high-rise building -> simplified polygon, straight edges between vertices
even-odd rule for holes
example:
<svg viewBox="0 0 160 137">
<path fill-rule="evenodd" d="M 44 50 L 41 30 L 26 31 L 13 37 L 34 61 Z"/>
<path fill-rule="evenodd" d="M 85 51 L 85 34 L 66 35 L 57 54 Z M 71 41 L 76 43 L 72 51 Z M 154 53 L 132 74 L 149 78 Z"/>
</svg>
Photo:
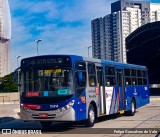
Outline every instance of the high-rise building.
<svg viewBox="0 0 160 137">
<path fill-rule="evenodd" d="M 6 75 L 7 74 L 9 74 L 10 70 L 10 46 L 11 30 L 11 23 L 10 12 L 9 7 L 8 0 L 0 0 L 0 77 L 2 77 Z"/>
<path fill-rule="evenodd" d="M 126 62 L 126 51 L 125 40 L 128 35 L 139 27 L 145 24 L 150 22 L 159 21 L 160 19 L 160 4 L 156 3 L 143 2 L 139 1 L 121 0 L 111 4 L 111 14 L 107 15 L 106 16 L 102 18 L 102 17 L 92 20 L 91 24 L 92 28 L 92 45 L 93 51 L 92 49 L 92 54 L 94 58 L 108 59 L 110 60 L 122 62 Z"/>
<path fill-rule="evenodd" d="M 92 33 L 92 42 L 93 42 L 92 46 L 93 44 L 92 51 L 94 53 L 94 57 L 98 59 L 102 58 L 101 55 L 102 55 L 101 53 L 102 49 L 101 51 L 102 46 L 100 46 L 104 44 L 102 43 L 104 39 L 103 36 L 103 29 L 104 31 L 103 26 L 103 20 L 102 18 L 98 18 L 92 21 L 92 29 L 91 27 Z"/>
</svg>

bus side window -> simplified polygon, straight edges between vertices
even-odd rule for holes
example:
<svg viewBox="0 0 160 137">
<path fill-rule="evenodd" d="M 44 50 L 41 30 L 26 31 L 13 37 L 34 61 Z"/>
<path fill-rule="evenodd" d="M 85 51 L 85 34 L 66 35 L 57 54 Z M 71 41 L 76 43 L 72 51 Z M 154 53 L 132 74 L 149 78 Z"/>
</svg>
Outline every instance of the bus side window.
<svg viewBox="0 0 160 137">
<path fill-rule="evenodd" d="M 125 80 L 125 85 L 127 86 L 131 85 L 131 78 L 130 77 L 126 77 Z"/>
<path fill-rule="evenodd" d="M 82 61 L 78 61 L 76 62 L 75 63 L 75 82 L 76 92 L 76 96 L 79 97 L 81 96 L 82 92 L 84 92 L 84 91 L 86 87 L 86 63 Z"/>
<path fill-rule="evenodd" d="M 94 76 L 89 76 L 89 83 L 90 87 L 94 87 L 96 85 L 95 81 L 96 83 L 95 78 Z"/>
<path fill-rule="evenodd" d="M 137 70 L 137 84 L 139 85 L 143 85 L 143 81 L 142 70 Z"/>
<path fill-rule="evenodd" d="M 143 85 L 142 80 L 142 78 L 138 78 L 138 85 Z"/>
<path fill-rule="evenodd" d="M 142 70 L 143 81 L 143 85 L 147 85 L 147 74 L 146 70 Z"/>
<path fill-rule="evenodd" d="M 96 73 L 95 68 L 95 64 L 93 63 L 88 63 L 88 76 L 89 86 L 91 87 L 95 87 L 96 85 L 96 74 L 95 71 Z"/>
<path fill-rule="evenodd" d="M 143 78 L 143 85 L 147 85 L 147 78 Z"/>
<path fill-rule="evenodd" d="M 137 85 L 136 78 L 132 78 L 132 85 Z"/>
<path fill-rule="evenodd" d="M 110 86 L 110 80 L 108 78 L 106 81 L 106 85 L 109 86 Z"/>
<path fill-rule="evenodd" d="M 106 82 L 106 86 L 112 86 L 116 85 L 115 74 L 115 68 L 112 66 L 105 66 L 105 74 Z"/>
<path fill-rule="evenodd" d="M 107 83 L 107 86 L 112 86 L 116 85 L 115 78 L 116 77 L 108 76 L 107 79 L 106 83 L 107 81 L 106 85 Z"/>
<path fill-rule="evenodd" d="M 77 73 L 78 77 L 77 75 L 78 79 L 78 87 L 85 87 L 86 85 L 86 72 L 78 71 Z"/>
</svg>

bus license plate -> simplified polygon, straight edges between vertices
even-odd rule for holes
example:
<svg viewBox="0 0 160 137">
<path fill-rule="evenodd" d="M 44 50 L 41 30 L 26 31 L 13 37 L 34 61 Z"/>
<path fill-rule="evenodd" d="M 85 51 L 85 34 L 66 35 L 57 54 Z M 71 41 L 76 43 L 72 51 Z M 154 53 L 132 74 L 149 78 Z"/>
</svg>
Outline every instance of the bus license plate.
<svg viewBox="0 0 160 137">
<path fill-rule="evenodd" d="M 39 117 L 43 118 L 47 118 L 48 116 L 48 114 L 46 113 L 39 113 Z"/>
</svg>

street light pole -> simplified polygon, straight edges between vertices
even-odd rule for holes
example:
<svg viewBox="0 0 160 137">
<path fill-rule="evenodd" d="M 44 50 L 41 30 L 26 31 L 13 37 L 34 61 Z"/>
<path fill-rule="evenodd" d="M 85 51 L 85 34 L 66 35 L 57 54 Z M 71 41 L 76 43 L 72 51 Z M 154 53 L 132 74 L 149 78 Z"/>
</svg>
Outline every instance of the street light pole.
<svg viewBox="0 0 160 137">
<path fill-rule="evenodd" d="M 39 55 L 38 46 L 39 42 L 43 41 L 40 39 L 37 40 L 35 40 L 35 41 L 37 45 L 37 55 Z"/>
<path fill-rule="evenodd" d="M 17 67 L 19 67 L 19 63 L 18 59 L 22 56 L 16 56 L 17 60 Z"/>
<path fill-rule="evenodd" d="M 89 49 L 93 46 L 84 46 L 88 48 L 88 58 L 89 56 Z"/>
<path fill-rule="evenodd" d="M 17 65 L 19 69 L 19 61 L 18 59 L 22 56 L 16 56 L 17 60 Z M 19 83 L 19 70 L 18 71 L 18 85 Z M 18 93 L 19 91 L 19 85 L 18 87 Z"/>
</svg>

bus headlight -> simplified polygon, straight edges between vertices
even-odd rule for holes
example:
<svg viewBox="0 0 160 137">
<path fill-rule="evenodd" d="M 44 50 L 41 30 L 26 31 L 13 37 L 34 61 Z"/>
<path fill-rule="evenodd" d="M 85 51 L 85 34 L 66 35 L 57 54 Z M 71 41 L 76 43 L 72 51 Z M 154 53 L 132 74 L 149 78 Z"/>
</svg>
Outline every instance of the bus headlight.
<svg viewBox="0 0 160 137">
<path fill-rule="evenodd" d="M 42 106 L 34 104 L 22 104 L 21 102 L 21 108 L 26 111 L 29 112 L 32 110 L 39 110 L 43 107 Z"/>
<path fill-rule="evenodd" d="M 21 104 L 21 107 L 24 111 L 31 112 L 31 109 L 25 108 L 23 104 Z"/>
<path fill-rule="evenodd" d="M 71 108 L 74 104 L 75 101 L 73 100 L 71 101 L 65 106 L 61 108 L 60 109 L 61 112 Z"/>
</svg>

